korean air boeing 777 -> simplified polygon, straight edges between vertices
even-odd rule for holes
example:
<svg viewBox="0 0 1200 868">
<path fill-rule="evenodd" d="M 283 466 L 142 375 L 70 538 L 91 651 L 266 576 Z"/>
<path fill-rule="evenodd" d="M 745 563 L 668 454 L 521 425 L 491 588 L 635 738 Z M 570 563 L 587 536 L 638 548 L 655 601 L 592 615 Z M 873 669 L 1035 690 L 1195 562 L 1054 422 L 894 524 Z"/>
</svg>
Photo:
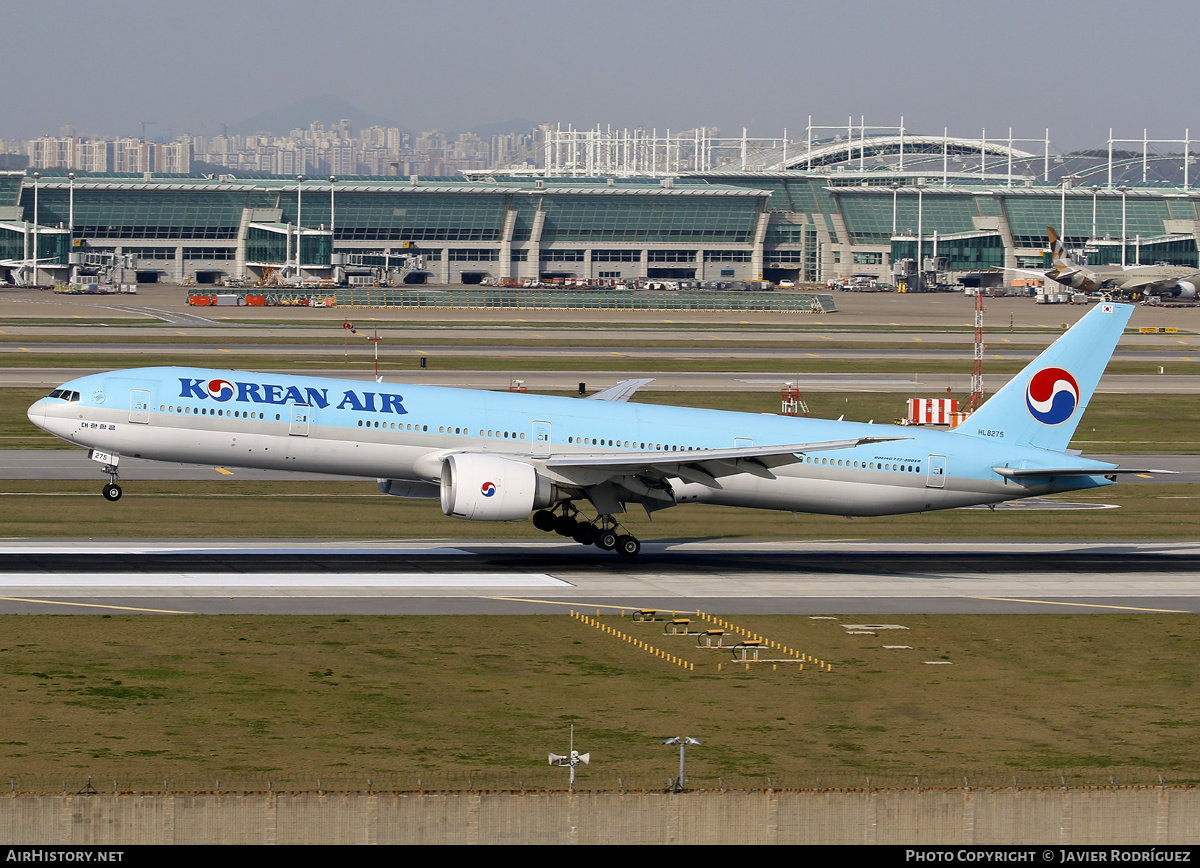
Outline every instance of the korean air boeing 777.
<svg viewBox="0 0 1200 868">
<path fill-rule="evenodd" d="M 616 519 L 631 503 L 652 511 L 687 502 L 851 516 L 875 516 L 991 504 L 1032 496 L 1109 485 L 1118 473 L 1143 472 L 1081 457 L 1066 448 L 1134 308 L 1102 303 L 1058 339 L 957 429 L 951 431 L 628 403 L 639 382 L 629 381 L 593 396 L 592 400 L 426 386 L 176 367 L 143 368 L 91 375 L 64 384 L 28 408 L 30 421 L 60 438 L 89 448 L 109 478 L 104 497 L 119 500 L 118 469 L 121 456 L 173 462 L 305 471 L 375 478 L 382 492 L 402 497 L 439 498 L 445 515 L 477 521 L 533 520 L 537 527 L 632 557 L 641 545 Z M 588 520 L 579 509 L 588 503 L 598 515 Z"/>
</svg>

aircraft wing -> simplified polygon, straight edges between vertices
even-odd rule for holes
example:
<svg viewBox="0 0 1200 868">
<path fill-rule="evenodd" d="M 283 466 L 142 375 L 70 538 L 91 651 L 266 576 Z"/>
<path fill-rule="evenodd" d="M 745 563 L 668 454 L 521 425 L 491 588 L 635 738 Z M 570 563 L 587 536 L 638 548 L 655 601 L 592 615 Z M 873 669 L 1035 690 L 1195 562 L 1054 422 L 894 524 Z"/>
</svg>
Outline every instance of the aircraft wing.
<svg viewBox="0 0 1200 868">
<path fill-rule="evenodd" d="M 588 399 L 615 402 L 627 402 L 632 395 L 640 388 L 654 381 L 653 377 L 643 379 L 629 379 L 620 381 L 611 387 L 588 396 Z"/>
<path fill-rule="evenodd" d="M 998 267 L 998 270 L 1023 274 L 1041 279 L 1057 280 L 1059 274 L 1052 269 L 1044 271 L 1040 271 L 1035 269 L 1028 269 L 1005 267 Z"/>
<path fill-rule="evenodd" d="M 566 477 L 579 476 L 618 482 L 621 477 L 645 477 L 658 480 L 676 478 L 721 489 L 718 477 L 747 473 L 766 479 L 775 479 L 771 468 L 799 462 L 805 453 L 845 449 L 872 443 L 909 439 L 897 437 L 865 437 L 840 440 L 768 446 L 753 446 L 719 449 L 665 452 L 640 452 L 616 455 L 610 453 L 593 455 L 581 454 L 549 458 L 545 465 Z"/>
</svg>

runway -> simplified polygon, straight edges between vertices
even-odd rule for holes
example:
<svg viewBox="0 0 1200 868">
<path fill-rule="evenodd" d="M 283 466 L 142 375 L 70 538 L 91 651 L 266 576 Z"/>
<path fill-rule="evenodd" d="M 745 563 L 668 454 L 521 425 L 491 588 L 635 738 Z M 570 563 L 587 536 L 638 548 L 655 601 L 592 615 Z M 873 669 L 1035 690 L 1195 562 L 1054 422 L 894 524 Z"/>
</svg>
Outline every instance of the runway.
<svg viewBox="0 0 1200 868">
<path fill-rule="evenodd" d="M 925 542 L 664 540 L 644 543 L 643 554 L 634 560 L 560 541 L 508 542 L 456 540 L 386 542 L 209 540 L 205 541 L 25 541 L 0 544 L 0 613 L 39 614 L 185 613 L 206 614 L 515 614 L 564 612 L 572 608 L 616 612 L 640 608 L 732 614 L 1071 613 L 1200 613 L 1200 542 Z"/>
</svg>

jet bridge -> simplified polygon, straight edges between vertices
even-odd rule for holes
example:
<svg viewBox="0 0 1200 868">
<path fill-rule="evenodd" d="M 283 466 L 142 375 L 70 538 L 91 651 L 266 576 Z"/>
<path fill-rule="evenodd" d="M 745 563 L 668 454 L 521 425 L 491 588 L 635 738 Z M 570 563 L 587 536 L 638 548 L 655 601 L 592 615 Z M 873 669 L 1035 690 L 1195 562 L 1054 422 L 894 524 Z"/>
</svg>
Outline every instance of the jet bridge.
<svg viewBox="0 0 1200 868">
<path fill-rule="evenodd" d="M 412 280 L 413 276 L 425 274 L 425 258 L 422 254 L 413 252 L 399 253 L 384 252 L 380 253 L 342 253 L 333 255 L 333 266 L 336 274 L 344 278 L 336 282 L 352 285 L 395 286 L 424 281 Z"/>
</svg>

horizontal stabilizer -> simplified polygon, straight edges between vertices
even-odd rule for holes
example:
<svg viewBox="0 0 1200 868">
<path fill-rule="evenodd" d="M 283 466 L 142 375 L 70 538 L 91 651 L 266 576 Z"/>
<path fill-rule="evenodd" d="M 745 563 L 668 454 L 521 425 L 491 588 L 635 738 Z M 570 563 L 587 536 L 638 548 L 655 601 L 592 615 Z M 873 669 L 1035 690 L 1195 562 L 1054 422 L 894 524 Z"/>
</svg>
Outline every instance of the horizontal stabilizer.
<svg viewBox="0 0 1200 868">
<path fill-rule="evenodd" d="M 1179 472 L 1169 470 L 1142 468 L 1082 468 L 1078 467 L 1040 468 L 1030 468 L 1016 469 L 1004 467 L 995 467 L 994 471 L 1003 477 L 1016 479 L 1070 476 L 1107 476 L 1119 474 L 1174 474 Z"/>
<path fill-rule="evenodd" d="M 588 396 L 588 399 L 615 402 L 627 402 L 637 390 L 654 381 L 654 378 L 645 378 L 643 379 L 629 379 L 620 381 L 611 387 Z"/>
</svg>

